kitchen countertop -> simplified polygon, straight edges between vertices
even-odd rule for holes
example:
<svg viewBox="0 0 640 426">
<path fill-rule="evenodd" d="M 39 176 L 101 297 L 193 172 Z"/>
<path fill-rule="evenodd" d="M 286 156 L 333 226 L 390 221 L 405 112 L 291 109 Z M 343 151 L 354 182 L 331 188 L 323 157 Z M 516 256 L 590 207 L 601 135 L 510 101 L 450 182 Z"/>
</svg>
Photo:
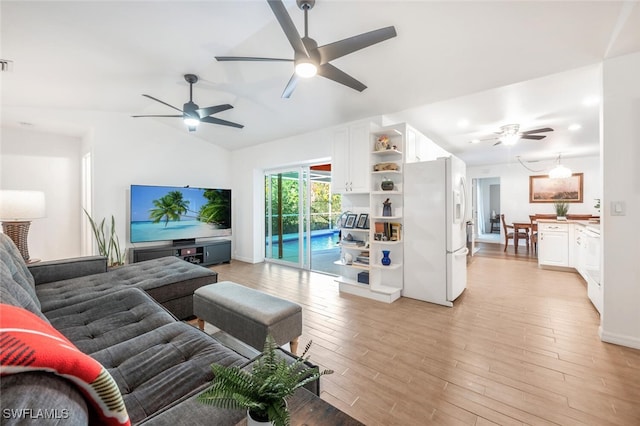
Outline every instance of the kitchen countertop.
<svg viewBox="0 0 640 426">
<path fill-rule="evenodd" d="M 589 220 L 563 220 L 561 221 L 553 219 L 538 219 L 537 222 L 540 223 L 570 223 L 577 224 L 583 226 L 592 231 L 600 234 L 600 222 L 596 223 Z"/>
</svg>

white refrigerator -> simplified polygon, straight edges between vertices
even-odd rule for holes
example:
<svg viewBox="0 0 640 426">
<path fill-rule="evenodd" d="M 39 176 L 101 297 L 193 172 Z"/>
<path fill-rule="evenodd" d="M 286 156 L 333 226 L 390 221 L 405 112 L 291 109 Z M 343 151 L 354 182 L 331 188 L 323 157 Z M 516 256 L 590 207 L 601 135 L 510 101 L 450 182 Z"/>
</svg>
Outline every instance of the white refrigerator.
<svg viewBox="0 0 640 426">
<path fill-rule="evenodd" d="M 454 301 L 466 288 L 467 270 L 466 222 L 467 218 L 466 166 L 463 161 L 453 156 L 430 161 L 404 164 L 404 283 L 403 296 L 451 307 Z"/>
</svg>

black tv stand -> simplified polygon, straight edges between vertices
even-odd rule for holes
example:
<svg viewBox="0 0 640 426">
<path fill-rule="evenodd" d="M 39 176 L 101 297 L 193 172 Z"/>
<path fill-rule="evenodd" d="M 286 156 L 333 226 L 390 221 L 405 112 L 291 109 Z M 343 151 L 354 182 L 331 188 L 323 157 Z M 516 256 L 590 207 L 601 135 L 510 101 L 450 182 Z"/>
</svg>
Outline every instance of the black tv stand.
<svg viewBox="0 0 640 426">
<path fill-rule="evenodd" d="M 174 241 L 172 243 L 174 247 L 178 246 L 191 245 L 195 245 L 196 243 L 196 239 L 180 239 L 176 240 L 172 240 Z"/>
<path fill-rule="evenodd" d="M 131 259 L 133 263 L 169 256 L 175 256 L 191 263 L 206 266 L 224 263 L 229 263 L 231 260 L 231 241 L 226 239 L 220 239 L 197 243 L 185 244 L 180 239 L 180 242 L 173 241 L 171 245 L 157 246 L 150 246 L 131 249 L 132 254 Z"/>
</svg>

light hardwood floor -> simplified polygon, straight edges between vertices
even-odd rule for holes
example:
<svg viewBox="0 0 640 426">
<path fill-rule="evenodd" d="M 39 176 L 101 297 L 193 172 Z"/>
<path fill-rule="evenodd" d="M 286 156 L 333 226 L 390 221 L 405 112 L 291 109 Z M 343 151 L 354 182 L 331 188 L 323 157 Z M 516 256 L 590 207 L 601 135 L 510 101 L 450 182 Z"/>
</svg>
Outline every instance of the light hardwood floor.
<svg viewBox="0 0 640 426">
<path fill-rule="evenodd" d="M 234 281 L 297 302 L 303 306 L 303 332 L 301 347 L 312 339 L 311 361 L 336 372 L 321 379 L 322 398 L 368 425 L 420 425 L 425 424 L 510 425 L 533 424 L 640 425 L 640 351 L 601 342 L 598 337 L 599 315 L 587 299 L 585 284 L 576 273 L 539 270 L 533 256 L 521 252 L 518 258 L 503 253 L 500 245 L 498 250 L 484 249 L 484 254 L 475 257 L 468 269 L 468 287 L 452 309 L 406 298 L 387 304 L 340 293 L 332 277 L 271 264 L 249 264 L 237 261 L 211 268 L 219 272 L 219 280 Z"/>
</svg>

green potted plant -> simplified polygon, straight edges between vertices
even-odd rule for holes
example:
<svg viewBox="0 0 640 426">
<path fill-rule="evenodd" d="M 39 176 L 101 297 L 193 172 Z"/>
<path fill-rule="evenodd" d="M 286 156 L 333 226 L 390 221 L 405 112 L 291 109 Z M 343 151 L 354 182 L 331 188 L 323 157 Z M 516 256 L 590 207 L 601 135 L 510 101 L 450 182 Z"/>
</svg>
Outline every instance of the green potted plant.
<svg viewBox="0 0 640 426">
<path fill-rule="evenodd" d="M 290 424 L 290 417 L 286 401 L 297 389 L 320 378 L 320 376 L 333 373 L 332 369 L 321 371 L 317 368 L 305 368 L 304 364 L 308 359 L 306 355 L 311 345 L 311 340 L 307 345 L 302 355 L 290 364 L 276 353 L 277 346 L 272 336 L 267 336 L 262 354 L 259 359 L 255 361 L 251 372 L 236 366 L 228 367 L 212 363 L 211 368 L 214 374 L 214 378 L 210 386 L 198 396 L 198 400 L 203 403 L 229 409 L 246 409 L 248 425 L 264 423 L 276 426 L 286 426 Z"/>
<path fill-rule="evenodd" d="M 555 201 L 554 204 L 555 209 L 558 221 L 559 220 L 566 220 L 566 216 L 569 208 L 569 204 L 565 202 L 559 201 Z"/>
<path fill-rule="evenodd" d="M 115 232 L 115 220 L 112 214 L 111 219 L 111 225 L 108 230 L 105 226 L 105 221 L 104 217 L 99 224 L 93 219 L 85 209 L 83 209 L 91 225 L 94 236 L 96 240 L 99 255 L 107 257 L 109 267 L 114 267 L 124 265 L 124 253 L 120 246 L 119 238 Z"/>
</svg>

